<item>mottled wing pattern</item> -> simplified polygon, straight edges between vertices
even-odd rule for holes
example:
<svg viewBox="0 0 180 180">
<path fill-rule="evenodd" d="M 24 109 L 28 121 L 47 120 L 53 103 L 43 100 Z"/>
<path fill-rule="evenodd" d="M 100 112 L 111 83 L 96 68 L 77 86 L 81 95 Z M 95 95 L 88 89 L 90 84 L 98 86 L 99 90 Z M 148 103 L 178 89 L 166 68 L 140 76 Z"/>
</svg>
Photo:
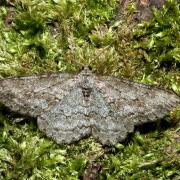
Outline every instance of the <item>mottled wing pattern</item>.
<svg viewBox="0 0 180 180">
<path fill-rule="evenodd" d="M 17 112 L 23 115 L 27 115 L 35 118 L 40 114 L 54 106 L 54 105 L 62 99 L 71 88 L 71 87 L 75 85 L 77 80 L 76 75 L 74 75 L 63 73 L 51 73 L 53 74 L 49 74 L 29 76 L 20 77 L 4 79 L 5 80 L 0 80 L 0 102 L 10 109 L 12 111 Z"/>
<path fill-rule="evenodd" d="M 124 140 L 129 132 L 133 132 L 134 126 L 143 124 L 144 123 L 151 122 L 155 121 L 164 117 L 168 111 L 169 111 L 178 104 L 180 103 L 180 98 L 173 93 L 147 85 L 142 84 L 133 82 L 129 80 L 109 77 L 95 77 L 95 87 L 102 97 L 103 98 L 109 113 L 104 117 L 99 118 L 95 121 L 95 125 L 92 131 L 93 135 L 101 142 L 104 144 L 115 144 L 120 141 Z"/>
<path fill-rule="evenodd" d="M 88 100 L 84 97 L 82 84 L 84 83 L 84 79 L 81 75 L 79 78 L 80 79 L 79 84 L 70 90 L 66 96 L 64 96 L 62 100 L 48 111 L 42 114 L 38 118 L 38 124 L 40 129 L 45 132 L 47 136 L 52 137 L 58 144 L 68 143 L 68 144 L 78 140 L 86 136 L 90 136 L 95 125 L 96 127 L 95 121 L 99 121 L 99 118 L 104 118 L 108 114 L 108 110 L 105 102 L 103 98 L 99 92 L 94 87 L 93 80 L 87 85 L 92 88 L 91 94 Z M 103 125 L 109 122 L 102 122 L 102 126 Z M 93 79 L 92 77 L 89 77 L 88 80 Z"/>
<path fill-rule="evenodd" d="M 37 118 L 39 128 L 48 136 L 53 138 L 58 144 L 67 143 L 71 143 L 92 134 L 94 138 L 103 144 L 110 145 L 114 145 L 119 142 L 124 140 L 130 132 L 133 132 L 135 126 L 148 122 L 152 122 L 158 119 L 163 118 L 168 111 L 179 103 L 180 103 L 180 98 L 173 93 L 150 86 L 137 83 L 125 79 L 121 79 L 110 77 L 97 77 L 93 75 L 87 67 L 79 75 L 61 74 L 55 74 L 32 76 L 16 78 L 11 78 L 0 81 L 0 102 L 13 111 L 17 112 L 24 115 L 28 115 Z"/>
<path fill-rule="evenodd" d="M 82 92 L 80 87 L 76 86 L 70 91 L 68 91 L 68 93 L 58 104 L 53 107 L 48 111 L 40 115 L 37 120 L 38 121 L 38 125 L 41 131 L 45 132 L 45 133 L 48 137 L 52 137 L 58 144 L 71 143 L 91 134 L 91 130 L 90 123 L 87 116 L 86 111 L 86 107 L 84 104 L 84 100 Z"/>
<path fill-rule="evenodd" d="M 49 137 L 53 138 L 56 142 L 60 144 L 67 143 L 71 143 L 91 134 L 91 123 L 88 116 L 88 110 L 89 105 L 85 101 L 82 91 L 81 85 L 84 79 L 82 75 L 60 74 L 54 74 L 22 77 L 5 79 L 0 81 L 0 102 L 2 103 L 12 111 L 16 112 L 23 115 L 27 115 L 31 117 L 37 118 L 38 125 L 39 129 L 45 133 Z M 89 106 L 95 106 L 103 102 L 95 102 L 96 104 Z M 97 109 L 96 114 L 100 113 Z"/>
</svg>

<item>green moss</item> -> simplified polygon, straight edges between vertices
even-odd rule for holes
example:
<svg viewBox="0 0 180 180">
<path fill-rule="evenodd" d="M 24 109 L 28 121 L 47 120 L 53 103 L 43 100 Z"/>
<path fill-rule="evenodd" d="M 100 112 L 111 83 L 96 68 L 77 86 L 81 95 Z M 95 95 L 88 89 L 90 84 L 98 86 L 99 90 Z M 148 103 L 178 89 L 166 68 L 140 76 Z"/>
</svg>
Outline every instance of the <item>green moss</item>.
<svg viewBox="0 0 180 180">
<path fill-rule="evenodd" d="M 10 7 L 4 0 L 0 8 L 0 77 L 3 77 L 26 74 L 31 74 L 49 71 L 77 71 L 81 69 L 81 65 L 89 64 L 92 66 L 94 73 L 103 75 L 123 76 L 141 82 L 158 85 L 172 89 L 179 94 L 180 91 L 180 75 L 178 66 L 179 60 L 179 3 L 173 0 L 168 1 L 162 12 L 154 12 L 154 18 L 151 22 L 142 24 L 131 28 L 124 22 L 114 20 L 117 5 L 115 0 L 90 0 L 86 1 L 78 0 L 58 0 L 47 1 L 31 0 L 18 0 L 13 2 L 14 6 Z M 84 139 L 77 143 L 70 145 L 59 146 L 38 131 L 35 120 L 27 120 L 22 123 L 12 123 L 12 117 L 7 114 L 0 114 L 0 179 L 79 179 L 83 174 L 88 162 L 95 161 L 99 162 L 102 168 L 100 172 L 101 179 L 177 179 L 180 175 L 179 170 L 180 166 L 179 161 L 179 155 L 180 149 L 178 141 L 179 137 L 179 129 L 175 127 L 163 130 L 160 128 L 155 131 L 144 134 L 137 132 L 131 137 L 129 143 L 119 144 L 115 147 L 108 149 L 103 147 L 91 138 Z M 171 124 L 179 123 L 179 107 L 165 119 Z M 14 16 L 9 15 L 13 12 Z"/>
</svg>

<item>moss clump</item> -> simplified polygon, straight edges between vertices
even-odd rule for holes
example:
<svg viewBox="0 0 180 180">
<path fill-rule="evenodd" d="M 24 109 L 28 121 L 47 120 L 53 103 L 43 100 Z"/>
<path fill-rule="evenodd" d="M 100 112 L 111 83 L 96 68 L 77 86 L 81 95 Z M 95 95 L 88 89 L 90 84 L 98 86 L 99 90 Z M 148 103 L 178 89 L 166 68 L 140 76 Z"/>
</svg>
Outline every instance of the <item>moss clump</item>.
<svg viewBox="0 0 180 180">
<path fill-rule="evenodd" d="M 44 1 L 34 0 L 30 1 L 16 0 L 12 2 L 6 1 L 0 2 L 0 77 L 29 74 L 51 71 L 77 71 L 81 68 L 79 64 L 91 64 L 94 73 L 103 75 L 124 76 L 137 81 L 154 84 L 172 89 L 177 93 L 180 93 L 179 53 L 179 29 L 180 25 L 179 18 L 179 3 L 174 0 L 168 0 L 161 12 L 154 10 L 154 18 L 151 22 L 141 24 L 130 28 L 124 21 L 115 21 L 116 1 L 112 0 L 108 1 L 104 0 L 89 0 L 85 1 L 79 0 L 60 0 Z M 89 162 L 95 161 L 99 163 L 101 167 L 100 175 L 101 179 L 175 179 L 180 176 L 179 171 L 180 166 L 179 161 L 179 155 L 180 149 L 178 140 L 180 137 L 178 128 L 172 128 L 164 130 L 161 128 L 146 134 L 141 134 L 137 132 L 130 139 L 129 143 L 119 144 L 115 147 L 109 149 L 102 147 L 91 138 L 85 139 L 75 144 L 60 146 L 44 136 L 37 128 L 35 121 L 31 120 L 15 124 L 9 114 L 0 114 L 0 179 L 77 179 L 83 176 L 84 171 Z M 179 107 L 165 119 L 171 124 L 179 123 Z"/>
</svg>

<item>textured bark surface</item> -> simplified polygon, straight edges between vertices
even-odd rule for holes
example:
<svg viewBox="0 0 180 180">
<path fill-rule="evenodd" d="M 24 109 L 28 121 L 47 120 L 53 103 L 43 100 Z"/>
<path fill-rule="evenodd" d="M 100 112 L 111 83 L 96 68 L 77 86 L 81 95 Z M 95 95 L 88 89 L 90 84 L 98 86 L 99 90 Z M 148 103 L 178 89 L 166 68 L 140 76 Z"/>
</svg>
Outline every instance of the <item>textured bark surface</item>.
<svg viewBox="0 0 180 180">
<path fill-rule="evenodd" d="M 129 4 L 133 1 L 127 0 L 119 0 L 118 16 L 122 18 L 128 18 L 132 21 L 134 22 L 138 22 L 142 20 L 146 20 L 147 21 L 151 19 L 152 17 L 152 7 L 157 7 L 155 8 L 161 9 L 163 5 L 165 2 L 165 0 L 134 0 L 134 2 L 136 6 L 136 10 L 133 15 L 128 15 L 128 9 L 127 11 Z"/>
<path fill-rule="evenodd" d="M 141 125 L 148 122 L 153 122 L 165 116 L 167 112 L 180 103 L 180 98 L 176 95 L 170 92 L 150 86 L 133 82 L 126 79 L 102 76 L 96 76 L 92 74 L 90 70 L 86 67 L 81 73 L 77 75 L 57 73 L 51 74 L 4 79 L 0 81 L 0 102 L 2 103 L 12 111 L 35 118 L 37 118 L 38 126 L 47 136 L 52 138 L 59 144 L 75 142 L 86 136 L 92 135 L 96 140 L 105 145 L 114 145 L 119 142 L 124 140 L 128 134 L 134 131 L 134 126 Z"/>
</svg>

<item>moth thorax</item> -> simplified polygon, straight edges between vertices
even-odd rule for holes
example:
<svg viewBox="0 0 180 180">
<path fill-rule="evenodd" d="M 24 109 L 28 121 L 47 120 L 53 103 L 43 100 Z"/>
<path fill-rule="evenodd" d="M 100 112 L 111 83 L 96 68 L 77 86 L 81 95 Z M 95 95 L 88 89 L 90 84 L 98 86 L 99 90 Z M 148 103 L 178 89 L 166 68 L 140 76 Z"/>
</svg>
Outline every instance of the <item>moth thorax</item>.
<svg viewBox="0 0 180 180">
<path fill-rule="evenodd" d="M 82 91 L 84 99 L 86 100 L 84 101 L 88 101 L 91 94 L 92 89 L 88 84 L 87 82 L 84 82 L 81 86 Z"/>
</svg>

